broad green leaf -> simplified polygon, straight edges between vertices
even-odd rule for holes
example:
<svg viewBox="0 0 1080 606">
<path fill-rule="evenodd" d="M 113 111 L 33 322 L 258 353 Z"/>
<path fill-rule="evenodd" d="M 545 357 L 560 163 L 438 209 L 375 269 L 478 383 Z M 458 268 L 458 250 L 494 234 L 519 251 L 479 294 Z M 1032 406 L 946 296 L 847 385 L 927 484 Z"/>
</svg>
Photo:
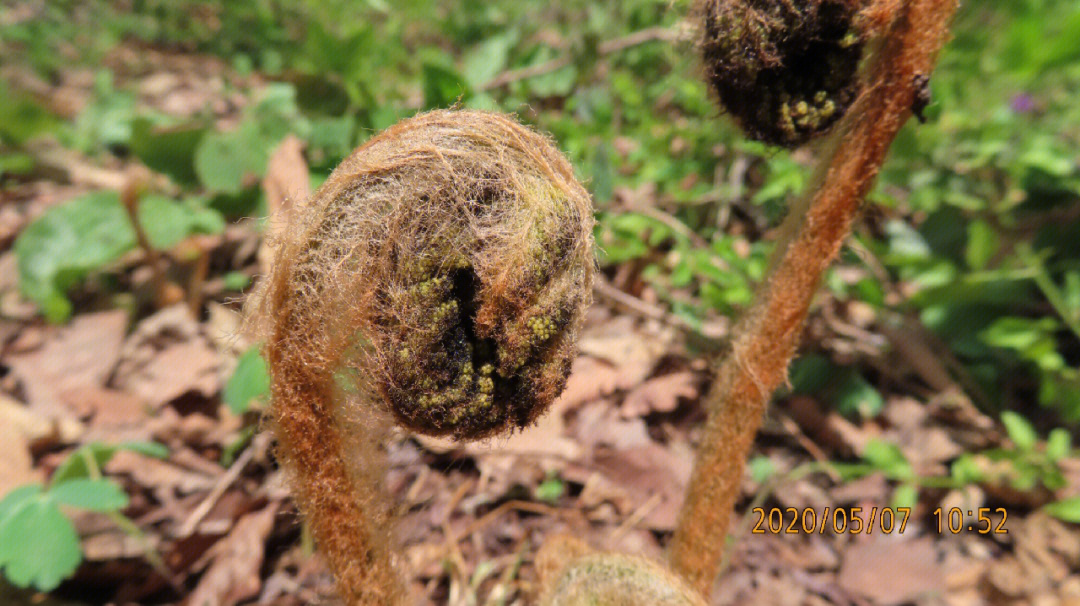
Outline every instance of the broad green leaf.
<svg viewBox="0 0 1080 606">
<path fill-rule="evenodd" d="M 197 180 L 194 163 L 194 156 L 200 142 L 207 132 L 207 128 L 200 126 L 183 126 L 167 128 L 155 128 L 149 119 L 141 118 L 135 120 L 132 125 L 131 150 L 142 162 L 152 169 L 167 175 L 179 184 L 186 185 L 196 184 Z"/>
<path fill-rule="evenodd" d="M 353 115 L 347 115 L 336 118 L 328 118 L 312 119 L 311 124 L 311 133 L 308 143 L 308 154 L 314 163 L 319 164 L 324 163 L 335 164 L 347 155 L 353 148 L 356 129 L 356 121 Z"/>
<path fill-rule="evenodd" d="M 554 71 L 529 78 L 524 81 L 529 91 L 534 95 L 540 97 L 559 97 L 566 96 L 572 91 L 578 75 L 578 71 L 574 64 L 568 64 Z M 528 66 L 534 66 L 546 63 L 552 60 L 556 60 L 559 54 L 553 49 L 544 45 L 531 59 Z"/>
<path fill-rule="evenodd" d="M 89 273 L 114 260 L 135 246 L 135 236 L 127 214 L 116 192 L 105 191 L 87 194 L 49 210 L 27 227 L 15 242 L 14 248 L 18 264 L 21 292 L 40 306 L 45 317 L 52 322 L 63 322 L 72 313 L 71 304 L 65 297 L 65 292 Z"/>
<path fill-rule="evenodd" d="M 90 471 L 87 466 L 87 456 L 91 459 L 97 468 L 103 467 L 118 450 L 127 450 L 155 458 L 165 458 L 169 455 L 167 448 L 160 444 L 149 442 L 130 442 L 118 444 L 107 444 L 99 442 L 91 442 L 73 451 L 57 468 L 54 472 L 51 481 L 52 487 L 73 479 L 90 477 Z"/>
<path fill-rule="evenodd" d="M 7 174 L 10 175 L 24 175 L 29 173 L 35 168 L 36 160 L 30 154 L 19 152 L 9 152 L 7 153 L 0 153 L 0 176 Z"/>
<path fill-rule="evenodd" d="M 128 496 L 114 481 L 106 479 L 76 478 L 52 486 L 47 494 L 58 503 L 100 512 L 116 511 L 122 509 L 128 505 Z"/>
<path fill-rule="evenodd" d="M 809 354 L 798 358 L 792 361 L 789 378 L 792 393 L 810 395 L 819 394 L 829 383 L 829 378 L 838 370 L 827 357 L 816 354 Z"/>
<path fill-rule="evenodd" d="M 215 210 L 203 207 L 192 201 L 178 203 L 165 197 L 156 195 L 148 195 L 140 200 L 138 211 L 139 221 L 153 247 L 167 250 L 188 236 L 195 233 L 219 233 L 224 230 L 225 224 L 223 217 Z"/>
<path fill-rule="evenodd" d="M 1029 452 L 1033 450 L 1038 438 L 1037 434 L 1033 426 L 1021 415 L 1013 411 L 1004 411 L 1001 416 L 1001 420 L 1010 439 L 1021 452 Z"/>
<path fill-rule="evenodd" d="M 203 137 L 195 152 L 194 161 L 195 171 L 202 185 L 209 190 L 226 193 L 237 194 L 243 189 L 246 176 L 256 176 L 264 170 L 268 152 L 256 148 L 261 144 L 250 125 L 242 125 L 240 129 L 228 132 L 210 133 Z"/>
<path fill-rule="evenodd" d="M 1043 509 L 1049 514 L 1064 521 L 1074 523 L 1080 523 L 1080 496 L 1069 498 L 1046 505 Z"/>
<path fill-rule="evenodd" d="M 13 143 L 19 145 L 39 134 L 51 132 L 57 128 L 60 122 L 54 115 L 32 99 L 26 97 L 14 95 L 8 92 L 6 85 L 0 83 L 0 141 Z"/>
<path fill-rule="evenodd" d="M 517 38 L 515 30 L 511 30 L 493 36 L 472 48 L 464 57 L 462 72 L 465 79 L 471 87 L 478 88 L 491 80 L 506 68 L 510 50 L 516 42 Z"/>
<path fill-rule="evenodd" d="M 112 82 L 113 78 L 111 71 L 102 70 L 95 74 L 94 94 L 89 103 L 78 116 L 74 122 L 70 144 L 77 148 L 86 152 L 94 152 L 98 147 L 109 146 L 127 145 L 132 137 L 132 126 L 136 100 L 133 93 L 115 89 Z"/>
<path fill-rule="evenodd" d="M 263 399 L 268 395 L 270 383 L 267 369 L 258 347 L 252 347 L 240 356 L 235 371 L 223 390 L 222 399 L 232 412 L 240 414 L 248 410 L 253 400 Z"/>
<path fill-rule="evenodd" d="M 42 487 L 38 484 L 28 484 L 16 488 L 7 493 L 0 501 L 0 526 L 2 526 L 6 517 L 38 495 L 42 492 Z"/>
<path fill-rule="evenodd" d="M 41 591 L 50 591 L 59 585 L 61 581 L 75 571 L 82 559 L 78 535 L 70 521 L 51 500 L 39 495 L 30 499 L 0 522 L 0 566 L 8 580 L 18 587 L 33 587 Z"/>
</svg>

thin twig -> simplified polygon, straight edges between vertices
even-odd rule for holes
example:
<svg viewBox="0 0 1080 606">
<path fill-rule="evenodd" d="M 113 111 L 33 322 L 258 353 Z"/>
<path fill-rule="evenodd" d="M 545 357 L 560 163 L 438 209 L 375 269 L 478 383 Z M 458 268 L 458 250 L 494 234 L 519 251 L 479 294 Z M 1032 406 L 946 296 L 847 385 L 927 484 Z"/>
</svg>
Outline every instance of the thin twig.
<svg viewBox="0 0 1080 606">
<path fill-rule="evenodd" d="M 151 279 L 154 292 L 154 303 L 156 308 L 163 308 L 170 303 L 169 285 L 164 269 L 160 252 L 152 245 L 139 219 L 139 203 L 144 187 L 145 179 L 137 174 L 126 179 L 121 190 L 121 199 L 128 216 L 138 244 L 143 251 L 151 271 Z"/>
<path fill-rule="evenodd" d="M 225 473 L 220 476 L 211 490 L 204 499 L 189 515 L 183 523 L 177 533 L 177 538 L 185 538 L 193 534 L 200 523 L 210 512 L 218 501 L 228 489 L 239 477 L 248 463 L 252 460 L 257 445 L 252 444 L 241 453 Z"/>
<path fill-rule="evenodd" d="M 676 41 L 686 39 L 684 23 L 673 27 L 664 27 L 660 26 L 647 28 L 622 37 L 600 43 L 597 48 L 598 54 L 602 56 L 615 53 L 638 45 L 653 41 Z M 504 71 L 479 87 L 479 91 L 487 91 L 505 86 L 518 81 L 549 74 L 570 65 L 573 61 L 573 55 L 568 55 L 531 66 Z"/>
<path fill-rule="evenodd" d="M 645 319 L 655 320 L 717 344 L 724 343 L 723 339 L 711 333 L 719 332 L 722 327 L 718 326 L 716 331 L 710 331 L 707 335 L 701 327 L 695 326 L 688 321 L 681 317 L 666 311 L 660 307 L 649 303 L 620 290 L 598 275 L 594 282 L 594 290 L 597 295 L 612 302 Z"/>
</svg>

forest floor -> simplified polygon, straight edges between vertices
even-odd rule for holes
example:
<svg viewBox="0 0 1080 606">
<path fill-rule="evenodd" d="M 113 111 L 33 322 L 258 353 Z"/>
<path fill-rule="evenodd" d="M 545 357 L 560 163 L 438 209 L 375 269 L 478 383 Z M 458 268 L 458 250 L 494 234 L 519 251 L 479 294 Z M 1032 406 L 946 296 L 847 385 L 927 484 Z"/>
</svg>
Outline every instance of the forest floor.
<svg viewBox="0 0 1080 606">
<path fill-rule="evenodd" d="M 122 512 L 138 530 L 124 529 L 109 514 L 71 510 L 84 558 L 77 572 L 47 596 L 0 586 L 0 602 L 32 604 L 90 603 L 277 604 L 335 603 L 333 582 L 311 546 L 274 460 L 272 441 L 260 423 L 260 407 L 236 415 L 223 402 L 222 392 L 251 341 L 241 330 L 242 300 L 222 286 L 226 272 L 258 277 L 261 234 L 257 221 L 233 222 L 221 234 L 192 236 L 159 259 L 175 292 L 155 305 L 155 277 L 144 250 L 133 251 L 107 269 L 128 300 L 82 285 L 71 293 L 76 312 L 66 325 L 49 325 L 18 294 L 14 240 L 25 226 L 50 208 L 83 192 L 122 187 L 132 168 L 125 159 L 102 167 L 72 153 L 57 158 L 52 173 L 40 173 L 5 190 L 0 216 L 0 493 L 30 482 L 44 482 L 79 445 L 154 441 L 168 448 L 164 459 L 121 449 L 100 470 L 121 484 L 131 501 Z M 983 414 L 951 379 L 932 337 L 902 327 L 885 332 L 866 307 L 835 302 L 826 292 L 817 301 L 804 338 L 807 349 L 859 353 L 892 382 L 880 413 L 864 421 L 839 414 L 831 403 L 803 395 L 780 396 L 770 408 L 745 480 L 728 564 L 714 591 L 714 604 L 1080 604 L 1080 528 L 1049 517 L 1039 506 L 1080 489 L 1080 458 L 1061 460 L 1068 485 L 1056 494 L 991 484 L 918 486 L 911 511 L 887 523 L 880 512 L 894 501 L 898 481 L 885 453 L 875 459 L 880 468 L 844 475 L 828 463 L 866 459 L 868 444 L 894 443 L 913 477 L 942 477 L 959 454 L 1010 446 L 996 420 Z M 537 425 L 507 438 L 464 444 L 399 435 L 389 447 L 388 487 L 401 512 L 398 534 L 411 587 L 433 604 L 528 604 L 537 589 L 533 557 L 545 538 L 569 531 L 595 546 L 659 557 L 674 527 L 704 415 L 700 400 L 710 384 L 704 350 L 721 348 L 728 325 L 711 326 L 712 345 L 688 336 L 644 284 L 626 281 L 613 271 L 590 311 L 567 389 Z M 118 81 L 137 81 L 138 102 L 179 117 L 211 108 L 219 124 L 237 120 L 245 99 L 236 97 L 226 69 L 213 59 L 122 47 L 108 57 Z M 76 115 L 85 102 L 94 80 L 88 70 L 72 69 L 50 84 L 9 68 L 4 77 L 17 79 L 63 114 Z M 296 140 L 288 140 L 276 149 L 263 184 L 270 206 L 306 189 L 306 168 Z M 836 510 L 848 515 L 858 507 L 862 530 L 850 519 L 836 532 Z M 978 509 L 988 508 L 990 533 L 978 533 Z M 950 532 L 948 511 L 954 507 L 963 513 Z M 246 76 L 241 85 L 259 88 L 258 76 Z"/>
</svg>

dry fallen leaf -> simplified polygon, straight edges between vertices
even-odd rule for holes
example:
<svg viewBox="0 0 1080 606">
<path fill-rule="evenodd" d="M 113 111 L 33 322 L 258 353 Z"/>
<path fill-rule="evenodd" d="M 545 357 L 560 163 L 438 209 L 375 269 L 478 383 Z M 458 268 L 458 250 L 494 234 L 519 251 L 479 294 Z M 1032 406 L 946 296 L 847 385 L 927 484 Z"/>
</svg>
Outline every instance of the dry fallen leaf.
<svg viewBox="0 0 1080 606">
<path fill-rule="evenodd" d="M 677 406 L 680 399 L 692 399 L 697 397 L 699 393 L 697 377 L 691 372 L 683 371 L 652 378 L 634 389 L 629 393 L 623 402 L 620 412 L 624 417 L 637 417 L 656 412 L 672 412 Z"/>
<path fill-rule="evenodd" d="M 27 440 L 17 428 L 0 417 L 0 500 L 4 497 L 9 491 L 21 485 L 41 480 L 41 473 L 34 468 Z"/>
<path fill-rule="evenodd" d="M 898 540 L 894 537 L 879 537 L 852 545 L 845 551 L 837 582 L 844 590 L 868 599 L 876 604 L 889 605 L 909 602 L 927 594 L 940 593 L 945 590 L 945 578 L 938 560 L 933 540 L 928 537 L 912 540 Z"/>
<path fill-rule="evenodd" d="M 641 333 L 637 326 L 637 321 L 629 316 L 619 316 L 582 336 L 579 343 L 579 350 L 584 354 L 606 361 L 615 366 L 618 371 L 615 382 L 617 389 L 628 389 L 644 381 L 655 367 L 657 362 L 667 349 L 665 340 Z"/>
<path fill-rule="evenodd" d="M 178 305 L 164 309 L 142 321 L 124 345 L 121 360 L 117 367 L 114 383 L 116 387 L 140 397 L 151 407 L 157 409 L 187 393 L 195 392 L 209 399 L 221 388 L 220 357 L 202 333 L 201 326 L 191 316 L 185 305 Z"/>
<path fill-rule="evenodd" d="M 268 271 L 272 258 L 272 244 L 287 224 L 294 208 L 301 206 L 311 196 L 309 171 L 303 155 L 304 142 L 294 135 L 288 135 L 275 149 L 270 156 L 265 177 L 262 181 L 270 217 L 269 229 L 258 251 L 258 260 L 264 274 Z"/>
<path fill-rule="evenodd" d="M 8 426 L 16 429 L 25 440 L 35 446 L 40 442 L 52 442 L 71 443 L 80 437 L 86 429 L 79 421 L 66 415 L 59 418 L 53 418 L 34 412 L 24 405 L 0 392 L 0 425 Z"/>
<path fill-rule="evenodd" d="M 655 443 L 626 449 L 599 453 L 595 458 L 596 468 L 607 478 L 626 491 L 630 502 L 642 519 L 643 525 L 656 530 L 670 530 L 674 528 L 683 498 L 683 493 L 691 472 L 692 456 L 688 450 L 684 456 L 679 456 Z"/>
<path fill-rule="evenodd" d="M 26 392 L 29 408 L 55 418 L 69 414 L 60 397 L 62 392 L 104 385 L 117 364 L 128 320 L 127 313 L 121 310 L 77 315 L 69 325 L 58 329 L 36 350 L 10 357 L 9 362 L 15 374 L 21 381 Z"/>
<path fill-rule="evenodd" d="M 79 418 L 89 419 L 93 427 L 119 427 L 139 424 L 145 421 L 146 405 L 140 398 L 132 394 L 103 387 L 94 386 L 76 390 L 67 390 L 61 393 L 60 397 Z"/>
<path fill-rule="evenodd" d="M 262 510 L 243 516 L 225 538 L 213 547 L 214 560 L 186 601 L 189 606 L 225 606 L 234 604 L 257 596 L 261 587 L 260 571 L 264 558 L 266 541 L 273 527 L 278 506 L 275 502 Z"/>
</svg>

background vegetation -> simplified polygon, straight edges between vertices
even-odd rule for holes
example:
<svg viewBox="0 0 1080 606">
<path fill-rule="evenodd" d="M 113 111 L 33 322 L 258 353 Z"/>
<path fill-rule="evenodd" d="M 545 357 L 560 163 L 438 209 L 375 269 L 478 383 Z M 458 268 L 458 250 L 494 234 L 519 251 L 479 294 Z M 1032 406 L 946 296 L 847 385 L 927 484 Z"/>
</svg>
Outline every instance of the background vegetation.
<svg viewBox="0 0 1080 606">
<path fill-rule="evenodd" d="M 647 312 L 684 331 L 687 358 L 719 349 L 729 319 L 745 308 L 764 272 L 785 206 L 803 190 L 814 149 L 785 152 L 744 140 L 711 99 L 692 48 L 685 0 L 582 2 L 375 0 L 353 2 L 89 1 L 3 2 L 0 11 L 0 195 L 0 244 L 15 261 L 4 266 L 5 353 L 24 328 L 67 323 L 78 313 L 123 307 L 137 320 L 154 312 L 155 302 L 136 269 L 158 250 L 172 276 L 198 273 L 200 235 L 262 232 L 268 207 L 261 181 L 273 151 L 290 134 L 301 139 L 314 188 L 353 147 L 405 116 L 427 109 L 458 106 L 511 112 L 555 138 L 594 197 L 604 287 L 634 297 Z M 934 489 L 994 485 L 1029 496 L 1026 507 L 1080 523 L 1080 484 L 1068 474 L 1080 412 L 1080 203 L 1080 8 L 1069 0 L 987 0 L 965 3 L 931 85 L 933 104 L 899 136 L 855 236 L 830 274 L 783 401 L 809 396 L 857 426 L 878 418 L 894 398 L 956 402 L 994 420 L 1001 436 L 990 444 L 957 452 L 936 474 L 914 469 L 898 446 L 875 438 L 862 452 L 829 457 L 845 481 L 883 472 L 895 504 L 916 505 Z M 93 441 L 70 453 L 71 443 L 46 448 L 65 456 L 45 490 L 27 485 L 0 497 L 0 566 L 12 584 L 51 590 L 79 565 L 78 537 L 64 513 L 72 506 L 121 515 L 129 500 L 121 485 L 100 473 L 115 447 Z M 265 379 L 257 353 L 244 353 L 218 401 L 248 419 L 233 448 L 220 454 L 224 465 L 249 441 Z M 217 280 L 206 299 L 235 305 L 259 272 L 251 257 L 214 255 L 193 289 Z M 159 64 L 178 65 L 212 92 L 181 105 L 159 104 L 150 75 Z M 131 164 L 145 164 L 155 175 L 133 213 L 126 212 L 116 174 Z M 22 542 L 28 521 L 63 557 L 31 555 Z M 782 467 L 763 454 L 751 464 L 760 481 Z M 61 199 L 47 199 L 40 182 L 74 183 Z M 551 476 L 536 488 L 553 499 L 563 496 L 563 483 Z M 161 458 L 169 455 L 157 445 L 140 442 L 132 447 Z M 907 360 L 903 372 L 885 358 L 883 350 Z M 202 318 L 207 312 L 200 293 L 193 307 Z M 26 400 L 11 380 L 4 390 Z M 616 304 L 602 289 L 599 304 Z"/>
</svg>

